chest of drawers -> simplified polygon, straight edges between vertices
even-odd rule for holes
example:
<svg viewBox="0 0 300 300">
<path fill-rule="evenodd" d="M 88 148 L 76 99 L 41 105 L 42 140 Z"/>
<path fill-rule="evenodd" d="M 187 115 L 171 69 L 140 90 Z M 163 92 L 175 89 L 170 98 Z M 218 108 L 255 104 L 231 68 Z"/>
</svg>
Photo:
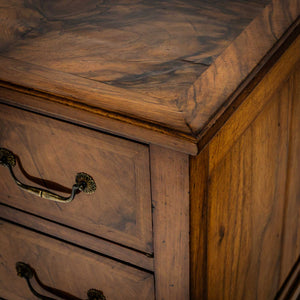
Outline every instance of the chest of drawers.
<svg viewBox="0 0 300 300">
<path fill-rule="evenodd" d="M 0 159 L 3 165 L 0 169 L 0 297 L 10 300 L 33 299 L 39 294 L 55 299 L 179 299 L 296 299 L 299 294 L 300 214 L 300 76 L 299 1 L 111 1 L 0 1 Z M 77 191 L 73 200 L 62 203 L 53 200 L 68 198 L 79 174 L 88 174 L 94 181 L 92 194 Z M 7 155 L 11 151 L 17 163 L 9 171 Z M 79 186 L 84 190 L 88 181 Z"/>
</svg>

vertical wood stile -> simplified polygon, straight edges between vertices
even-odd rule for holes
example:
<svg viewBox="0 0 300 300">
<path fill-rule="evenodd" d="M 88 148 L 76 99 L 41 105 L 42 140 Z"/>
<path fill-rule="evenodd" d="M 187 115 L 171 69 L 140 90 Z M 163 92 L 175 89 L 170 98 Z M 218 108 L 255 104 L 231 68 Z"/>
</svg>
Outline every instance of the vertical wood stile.
<svg viewBox="0 0 300 300">
<path fill-rule="evenodd" d="M 155 146 L 151 146 L 150 150 L 151 156 L 151 172 L 152 190 L 153 212 L 154 246 L 155 257 L 154 258 L 156 300 L 178 300 L 189 299 L 189 159 L 188 155 Z"/>
</svg>

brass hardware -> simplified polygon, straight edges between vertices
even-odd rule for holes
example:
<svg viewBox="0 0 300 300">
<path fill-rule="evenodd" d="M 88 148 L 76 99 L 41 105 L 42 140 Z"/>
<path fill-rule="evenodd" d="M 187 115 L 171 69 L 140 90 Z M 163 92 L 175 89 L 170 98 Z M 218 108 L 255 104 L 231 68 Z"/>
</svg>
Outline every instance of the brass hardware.
<svg viewBox="0 0 300 300">
<path fill-rule="evenodd" d="M 96 185 L 95 182 L 91 176 L 85 173 L 81 172 L 76 175 L 76 182 L 79 186 L 79 190 L 85 193 L 90 194 L 94 193 L 96 189 Z M 82 184 L 83 183 L 85 184 Z"/>
<path fill-rule="evenodd" d="M 16 265 L 17 275 L 20 277 L 24 277 L 30 279 L 33 277 L 33 272 L 31 268 L 26 264 L 22 262 L 17 262 Z"/>
<path fill-rule="evenodd" d="M 30 186 L 23 183 L 18 180 L 13 172 L 13 168 L 16 164 L 16 160 L 14 155 L 11 151 L 4 148 L 0 148 L 0 164 L 8 168 L 12 177 L 17 185 L 23 190 L 32 194 L 48 200 L 65 203 L 71 202 L 74 198 L 77 192 L 80 191 L 89 194 L 94 193 L 96 189 L 96 185 L 95 182 L 91 176 L 85 173 L 81 172 L 77 174 L 75 179 L 76 183 L 73 185 L 71 195 L 67 197 L 64 197 L 45 189 L 37 187 Z"/>
<path fill-rule="evenodd" d="M 39 294 L 32 286 L 30 280 L 34 277 L 37 283 L 43 288 L 54 295 L 60 297 L 60 299 L 71 300 L 80 300 L 79 298 L 53 288 L 48 287 L 41 283 L 37 276 L 37 275 L 34 269 L 30 267 L 31 266 L 23 262 L 17 262 L 16 265 L 17 275 L 25 279 L 31 292 L 38 298 L 44 300 L 54 300 L 56 299 L 52 298 Z M 103 293 L 102 291 L 94 289 L 89 289 L 87 293 L 88 299 L 86 300 L 106 300 L 106 298 Z"/>
<path fill-rule="evenodd" d="M 5 166 L 9 165 L 13 167 L 16 165 L 16 160 L 14 154 L 10 151 L 4 148 L 0 148 L 0 163 Z"/>
<path fill-rule="evenodd" d="M 104 292 L 94 289 L 90 289 L 90 291 L 89 289 L 87 293 L 88 299 L 89 300 L 106 300 L 106 298 L 103 293 Z"/>
</svg>

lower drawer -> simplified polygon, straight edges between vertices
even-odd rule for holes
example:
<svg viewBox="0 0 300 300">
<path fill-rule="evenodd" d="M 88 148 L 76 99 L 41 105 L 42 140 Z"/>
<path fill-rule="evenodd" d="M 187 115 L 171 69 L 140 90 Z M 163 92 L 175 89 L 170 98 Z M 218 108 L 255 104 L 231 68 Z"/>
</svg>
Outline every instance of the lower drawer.
<svg viewBox="0 0 300 300">
<path fill-rule="evenodd" d="M 36 272 L 37 276 L 43 284 L 72 295 L 80 299 L 87 299 L 87 291 L 90 289 L 102 290 L 107 300 L 119 299 L 154 299 L 154 290 L 153 275 L 101 256 L 54 239 L 9 223 L 0 219 L 0 251 L 1 255 L 0 274 L 0 297 L 11 300 L 27 299 L 37 299 L 30 291 L 28 287 L 25 279 L 17 276 L 16 267 L 16 262 L 23 262 L 30 265 Z M 51 296 L 36 284 L 33 278 L 31 281 L 40 294 Z M 52 296 L 55 300 L 59 297 Z"/>
</svg>

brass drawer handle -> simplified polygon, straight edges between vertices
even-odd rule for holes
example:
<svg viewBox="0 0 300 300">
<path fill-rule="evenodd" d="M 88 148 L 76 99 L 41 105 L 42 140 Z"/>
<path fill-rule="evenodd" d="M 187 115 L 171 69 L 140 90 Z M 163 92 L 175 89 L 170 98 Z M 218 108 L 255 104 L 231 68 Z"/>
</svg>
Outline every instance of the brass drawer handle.
<svg viewBox="0 0 300 300">
<path fill-rule="evenodd" d="M 47 286 L 42 283 L 38 277 L 34 269 L 27 264 L 23 262 L 18 262 L 17 261 L 16 266 L 17 275 L 25 279 L 30 290 L 37 298 L 44 300 L 54 300 L 56 299 L 46 296 L 42 295 L 35 290 L 32 286 L 30 279 L 34 277 L 34 278 L 39 285 L 40 287 L 54 295 L 59 297 L 60 299 L 69 300 L 82 300 L 78 298 L 62 291 Z M 106 298 L 101 290 L 91 289 L 87 292 L 88 299 L 86 300 L 106 300 Z"/>
<path fill-rule="evenodd" d="M 66 203 L 71 202 L 74 198 L 77 192 L 79 191 L 90 194 L 95 192 L 96 188 L 95 182 L 91 176 L 85 173 L 81 172 L 76 175 L 76 183 L 73 185 L 71 195 L 68 197 L 64 197 L 45 189 L 27 185 L 19 181 L 16 177 L 13 171 L 13 168 L 16 164 L 16 160 L 15 155 L 11 151 L 4 148 L 0 148 L 0 164 L 8 168 L 12 177 L 17 185 L 23 190 L 30 193 L 45 199 L 54 201 L 59 202 Z"/>
</svg>

